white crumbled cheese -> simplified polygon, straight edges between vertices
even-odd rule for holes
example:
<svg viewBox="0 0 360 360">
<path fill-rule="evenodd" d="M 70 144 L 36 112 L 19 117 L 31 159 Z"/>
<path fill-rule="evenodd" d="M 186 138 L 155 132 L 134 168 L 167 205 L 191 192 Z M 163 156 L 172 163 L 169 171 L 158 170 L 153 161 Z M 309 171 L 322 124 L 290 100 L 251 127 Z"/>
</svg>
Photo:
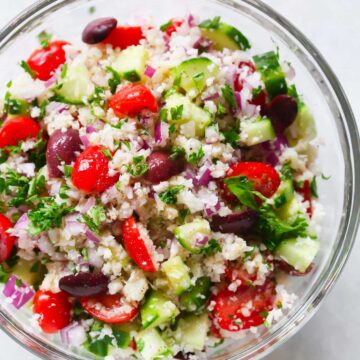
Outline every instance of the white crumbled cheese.
<svg viewBox="0 0 360 360">
<path fill-rule="evenodd" d="M 129 279 L 127 280 L 126 284 L 123 289 L 123 292 L 126 298 L 129 302 L 134 301 L 140 302 L 143 299 L 148 288 L 147 278 L 143 275 L 145 274 L 140 270 L 134 270 L 131 274 Z"/>
</svg>

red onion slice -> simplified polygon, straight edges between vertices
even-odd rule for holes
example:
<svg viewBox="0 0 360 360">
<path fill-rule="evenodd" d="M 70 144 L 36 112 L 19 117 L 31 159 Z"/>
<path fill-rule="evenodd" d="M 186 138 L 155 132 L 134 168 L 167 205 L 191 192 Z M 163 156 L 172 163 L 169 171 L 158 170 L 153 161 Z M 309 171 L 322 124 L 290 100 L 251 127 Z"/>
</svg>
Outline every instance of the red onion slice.
<svg viewBox="0 0 360 360">
<path fill-rule="evenodd" d="M 156 72 L 156 69 L 152 67 L 149 65 L 148 64 L 144 72 L 144 75 L 150 78 L 152 78 Z"/>
<path fill-rule="evenodd" d="M 25 282 L 21 280 L 21 285 L 18 287 L 17 283 L 20 279 L 15 275 L 11 275 L 6 284 L 3 290 L 3 295 L 8 298 L 10 303 L 17 309 L 19 309 L 27 303 L 35 294 L 33 288 L 25 283 Z"/>
</svg>

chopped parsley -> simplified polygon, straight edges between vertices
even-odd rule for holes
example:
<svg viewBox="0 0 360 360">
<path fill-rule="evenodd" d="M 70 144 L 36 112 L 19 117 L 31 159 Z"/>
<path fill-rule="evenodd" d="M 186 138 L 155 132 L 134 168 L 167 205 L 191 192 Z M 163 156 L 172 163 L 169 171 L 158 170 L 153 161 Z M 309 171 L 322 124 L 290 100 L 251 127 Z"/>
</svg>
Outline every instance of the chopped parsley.
<svg viewBox="0 0 360 360">
<path fill-rule="evenodd" d="M 66 184 L 62 184 L 60 188 L 59 195 L 60 198 L 63 199 L 67 199 L 69 197 L 67 193 L 67 192 L 69 189 L 69 188 Z"/>
<path fill-rule="evenodd" d="M 105 148 L 104 149 L 103 147 L 102 152 L 110 161 L 111 159 L 112 161 L 113 157 L 109 149 Z"/>
<path fill-rule="evenodd" d="M 171 124 L 169 127 L 169 133 L 171 134 L 175 132 L 176 131 L 176 127 L 175 124 Z"/>
<path fill-rule="evenodd" d="M 186 187 L 183 185 L 175 185 L 177 186 L 172 186 L 167 189 L 166 191 L 162 192 L 159 194 L 159 198 L 165 203 L 169 205 L 173 205 L 176 204 L 178 194 Z"/>
<path fill-rule="evenodd" d="M 262 91 L 262 87 L 259 85 L 258 87 L 253 89 L 252 91 L 252 95 L 253 99 L 255 99 L 259 96 Z"/>
<path fill-rule="evenodd" d="M 24 70 L 26 72 L 33 78 L 35 78 L 37 76 L 37 72 L 31 69 L 29 65 L 23 60 L 20 63 L 20 65 Z"/>
<path fill-rule="evenodd" d="M 171 20 L 166 23 L 160 26 L 160 30 L 164 32 L 171 26 L 173 25 L 173 20 Z"/>
<path fill-rule="evenodd" d="M 187 208 L 185 209 L 183 209 L 179 211 L 179 216 L 178 221 L 180 225 L 183 225 L 185 223 L 186 217 L 190 214 L 190 210 Z"/>
<path fill-rule="evenodd" d="M 145 346 L 145 343 L 143 339 L 141 338 L 140 338 L 136 340 L 136 346 L 138 351 L 141 352 L 142 352 Z"/>
<path fill-rule="evenodd" d="M 52 36 L 52 34 L 45 32 L 47 31 L 43 31 L 39 33 L 37 37 L 42 48 L 44 49 L 48 47 L 50 43 Z"/>
<path fill-rule="evenodd" d="M 88 10 L 90 14 L 94 14 L 96 11 L 96 7 L 94 6 L 90 6 Z"/>
<path fill-rule="evenodd" d="M 322 181 L 323 180 L 328 180 L 332 177 L 331 176 L 327 176 L 323 174 L 321 174 Z"/>
<path fill-rule="evenodd" d="M 173 160 L 177 159 L 178 158 L 184 158 L 186 154 L 185 149 L 181 147 L 174 146 L 171 150 L 170 158 Z"/>
<path fill-rule="evenodd" d="M 66 178 L 70 178 L 72 174 L 73 167 L 69 165 L 64 165 L 64 175 Z"/>
<path fill-rule="evenodd" d="M 182 118 L 184 107 L 184 105 L 178 105 L 180 106 L 172 107 L 170 110 L 171 115 L 171 119 L 175 121 L 176 120 L 180 120 Z"/>
<path fill-rule="evenodd" d="M 116 341 L 117 346 L 124 349 L 128 347 L 131 341 L 131 338 L 129 333 L 115 328 L 113 328 L 113 335 Z"/>
<path fill-rule="evenodd" d="M 97 86 L 96 86 L 94 91 L 94 95 L 90 98 L 89 102 L 93 105 L 97 106 L 102 107 L 105 105 L 105 89 L 101 87 Z"/>
<path fill-rule="evenodd" d="M 61 79 L 64 79 L 66 76 L 68 67 L 67 63 L 64 63 L 64 64 L 61 71 Z"/>
<path fill-rule="evenodd" d="M 8 280 L 10 276 L 10 274 L 4 269 L 3 265 L 0 264 L 0 283 L 6 283 Z"/>
<path fill-rule="evenodd" d="M 128 167 L 128 171 L 132 176 L 136 177 L 144 175 L 148 170 L 148 165 L 146 161 L 144 156 L 135 156 L 133 159 L 133 164 L 129 165 Z"/>
<path fill-rule="evenodd" d="M 207 256 L 209 256 L 222 251 L 222 249 L 220 245 L 217 240 L 213 239 L 210 239 L 208 243 L 203 247 L 201 249 L 201 253 Z"/>
<path fill-rule="evenodd" d="M 28 212 L 28 217 L 30 221 L 30 225 L 28 229 L 30 235 L 33 236 L 39 235 L 39 234 L 52 228 L 58 228 L 61 226 L 64 215 L 65 216 L 75 209 L 69 207 L 64 203 L 58 204 L 53 197 L 44 197 L 39 199 L 38 203 L 36 208 Z"/>
<path fill-rule="evenodd" d="M 212 19 L 209 19 L 202 22 L 199 25 L 200 28 L 209 29 L 214 29 L 214 30 L 219 28 L 221 18 L 220 16 L 216 16 Z"/>
<path fill-rule="evenodd" d="M 106 221 L 106 214 L 105 209 L 104 207 L 99 205 L 94 205 L 90 210 L 88 214 L 82 214 L 83 220 L 90 230 L 97 234 L 99 234 L 100 230 L 100 226 L 102 222 Z"/>
<path fill-rule="evenodd" d="M 42 119 L 45 117 L 46 113 L 46 108 L 49 103 L 49 101 L 48 100 L 44 100 L 40 105 L 40 113 L 39 118 Z"/>
<path fill-rule="evenodd" d="M 215 115 L 217 116 L 215 117 L 222 118 L 225 114 L 226 116 L 227 111 L 225 107 L 225 106 L 220 103 L 219 103 L 217 107 L 217 110 Z"/>
<path fill-rule="evenodd" d="M 111 93 L 114 95 L 118 86 L 121 82 L 121 78 L 118 72 L 111 67 L 109 65 L 106 69 L 106 70 L 111 76 L 108 81 L 108 84 L 110 88 Z"/>
<path fill-rule="evenodd" d="M 88 252 L 88 249 L 86 248 L 82 248 L 80 252 L 82 257 L 83 257 L 83 259 L 86 263 L 89 259 Z"/>
<path fill-rule="evenodd" d="M 222 95 L 223 97 L 229 107 L 232 111 L 236 110 L 238 106 L 237 102 L 233 89 L 227 84 L 221 89 Z"/>
<path fill-rule="evenodd" d="M 230 144 L 233 148 L 237 148 L 239 146 L 239 142 L 240 138 L 239 134 L 236 130 L 232 128 L 232 129 L 225 131 L 222 132 L 226 142 Z"/>
<path fill-rule="evenodd" d="M 202 145 L 197 151 L 192 153 L 189 155 L 188 160 L 189 162 L 198 166 L 202 159 L 205 155 Z"/>
<path fill-rule="evenodd" d="M 311 193 L 313 197 L 318 198 L 319 196 L 318 197 L 317 183 L 316 176 L 314 176 L 311 181 L 310 186 Z"/>
<path fill-rule="evenodd" d="M 164 108 L 162 108 L 161 110 L 160 108 L 159 116 L 160 120 L 164 121 L 165 122 L 169 121 L 168 120 L 168 109 Z"/>
<path fill-rule="evenodd" d="M 280 172 L 283 179 L 292 179 L 294 174 L 294 170 L 292 169 L 288 163 L 285 163 L 281 169 Z"/>
</svg>

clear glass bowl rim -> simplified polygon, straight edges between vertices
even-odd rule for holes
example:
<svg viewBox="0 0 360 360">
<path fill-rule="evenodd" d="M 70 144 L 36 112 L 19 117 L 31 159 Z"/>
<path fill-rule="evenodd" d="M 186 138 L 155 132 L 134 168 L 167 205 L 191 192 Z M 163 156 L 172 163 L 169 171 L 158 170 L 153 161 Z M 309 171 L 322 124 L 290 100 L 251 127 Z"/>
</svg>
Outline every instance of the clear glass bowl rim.
<svg viewBox="0 0 360 360">
<path fill-rule="evenodd" d="M 269 18 L 295 38 L 300 44 L 306 48 L 312 59 L 321 70 L 331 89 L 333 97 L 339 104 L 338 109 L 341 115 L 339 122 L 343 122 L 341 126 L 345 143 L 343 149 L 346 158 L 350 160 L 345 169 L 348 185 L 347 189 L 348 193 L 344 209 L 344 219 L 340 227 L 340 237 L 344 240 L 339 243 L 326 276 L 316 286 L 306 300 L 289 321 L 241 355 L 235 355 L 228 359 L 231 360 L 246 359 L 252 359 L 265 356 L 287 340 L 305 325 L 315 313 L 336 282 L 344 267 L 351 252 L 357 233 L 360 217 L 360 192 L 356 192 L 360 179 L 360 140 L 356 121 L 346 95 L 338 79 L 327 62 L 310 40 L 285 18 L 260 0 L 220 0 L 225 4 L 233 7 L 237 4 L 244 3 Z M 19 344 L 36 355 L 44 359 L 69 360 L 75 359 L 60 351 L 51 345 L 35 338 L 14 323 L 6 313 L 0 310 L 0 328 Z M 43 14 L 69 4 L 77 0 L 39 0 L 23 11 L 0 30 L 0 50 L 15 36 L 19 33 L 28 20 Z"/>
</svg>

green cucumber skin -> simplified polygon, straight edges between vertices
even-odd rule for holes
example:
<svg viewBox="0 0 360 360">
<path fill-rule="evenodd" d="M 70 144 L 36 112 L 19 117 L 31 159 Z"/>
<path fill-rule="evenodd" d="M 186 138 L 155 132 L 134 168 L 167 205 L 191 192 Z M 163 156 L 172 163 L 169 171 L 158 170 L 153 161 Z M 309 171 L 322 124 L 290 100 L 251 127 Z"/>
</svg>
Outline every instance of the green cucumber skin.
<svg viewBox="0 0 360 360">
<path fill-rule="evenodd" d="M 289 179 L 284 181 L 283 182 L 280 186 L 277 192 L 274 196 L 274 205 L 276 209 L 280 208 L 290 201 L 293 197 L 294 193 L 294 188 L 292 180 Z"/>
<path fill-rule="evenodd" d="M 239 49 L 244 51 L 251 48 L 251 45 L 249 41 L 239 30 L 232 26 L 224 23 L 220 23 L 220 25 L 219 29 L 225 32 L 239 47 Z"/>
<path fill-rule="evenodd" d="M 180 304 L 181 308 L 188 312 L 198 312 L 202 310 L 207 302 L 211 294 L 210 288 L 211 286 L 211 282 L 210 278 L 206 277 L 202 277 L 197 279 L 195 285 L 191 288 L 182 294 L 180 298 Z"/>
</svg>

